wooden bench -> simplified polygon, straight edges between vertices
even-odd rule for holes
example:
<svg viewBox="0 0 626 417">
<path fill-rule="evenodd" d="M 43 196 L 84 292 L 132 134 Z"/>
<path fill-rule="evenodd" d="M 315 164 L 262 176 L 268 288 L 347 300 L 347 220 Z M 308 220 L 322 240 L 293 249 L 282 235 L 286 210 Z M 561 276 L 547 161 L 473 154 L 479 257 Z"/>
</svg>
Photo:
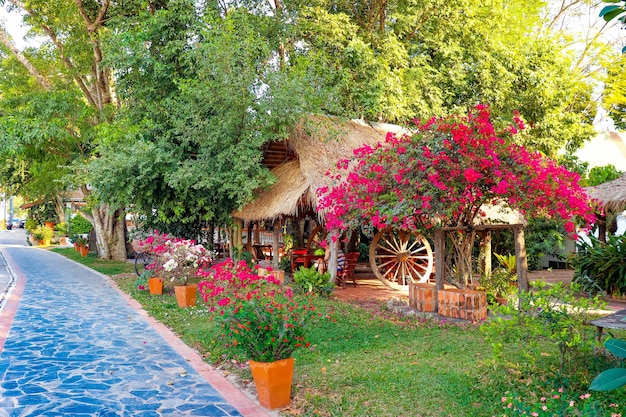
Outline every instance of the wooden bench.
<svg viewBox="0 0 626 417">
<path fill-rule="evenodd" d="M 614 313 L 601 318 L 590 321 L 589 324 L 597 326 L 597 333 L 596 337 L 597 341 L 601 343 L 601 339 L 603 334 L 604 328 L 614 329 L 619 330 L 626 330 L 626 309 L 618 311 Z"/>
</svg>

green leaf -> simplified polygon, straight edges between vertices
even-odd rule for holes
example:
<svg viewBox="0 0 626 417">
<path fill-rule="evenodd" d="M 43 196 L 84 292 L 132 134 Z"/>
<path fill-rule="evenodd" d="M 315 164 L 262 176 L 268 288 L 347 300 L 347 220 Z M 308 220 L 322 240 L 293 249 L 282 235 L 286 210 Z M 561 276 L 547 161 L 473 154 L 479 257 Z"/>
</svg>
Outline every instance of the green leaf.
<svg viewBox="0 0 626 417">
<path fill-rule="evenodd" d="M 604 346 L 614 355 L 620 358 L 626 358 L 626 340 L 616 339 L 610 339 L 605 342 Z"/>
<path fill-rule="evenodd" d="M 622 7 L 614 5 L 610 6 L 605 6 L 601 11 L 599 15 L 599 16 L 604 18 L 604 20 L 608 22 L 609 21 L 613 19 L 619 15 L 625 12 L 625 11 Z"/>
<path fill-rule="evenodd" d="M 589 388 L 590 390 L 601 391 L 607 391 L 616 389 L 621 387 L 626 384 L 626 369 L 622 368 L 615 368 L 613 369 L 609 369 L 604 371 L 594 378 Z"/>
</svg>

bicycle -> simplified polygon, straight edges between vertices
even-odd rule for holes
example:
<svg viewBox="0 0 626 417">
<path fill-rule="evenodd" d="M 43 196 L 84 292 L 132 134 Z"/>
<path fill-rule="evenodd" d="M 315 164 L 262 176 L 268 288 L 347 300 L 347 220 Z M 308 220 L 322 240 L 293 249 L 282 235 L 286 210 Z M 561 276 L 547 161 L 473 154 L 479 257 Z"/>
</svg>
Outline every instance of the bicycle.
<svg viewBox="0 0 626 417">
<path fill-rule="evenodd" d="M 134 264 L 134 268 L 137 275 L 140 276 L 146 271 L 146 266 L 153 263 L 153 256 L 146 252 L 138 252 L 135 257 Z"/>
</svg>

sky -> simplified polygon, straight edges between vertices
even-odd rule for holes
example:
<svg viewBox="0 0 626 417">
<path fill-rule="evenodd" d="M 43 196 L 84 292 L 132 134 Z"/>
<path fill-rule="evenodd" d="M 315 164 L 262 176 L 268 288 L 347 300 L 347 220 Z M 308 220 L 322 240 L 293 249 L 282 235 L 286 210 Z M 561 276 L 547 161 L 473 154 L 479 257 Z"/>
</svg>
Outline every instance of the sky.
<svg viewBox="0 0 626 417">
<path fill-rule="evenodd" d="M 6 29 L 8 33 L 12 36 L 16 46 L 21 51 L 28 43 L 24 41 L 23 37 L 26 33 L 26 29 L 21 26 L 22 22 L 21 15 L 15 12 L 8 12 L 5 7 L 0 6 L 0 22 Z"/>
</svg>

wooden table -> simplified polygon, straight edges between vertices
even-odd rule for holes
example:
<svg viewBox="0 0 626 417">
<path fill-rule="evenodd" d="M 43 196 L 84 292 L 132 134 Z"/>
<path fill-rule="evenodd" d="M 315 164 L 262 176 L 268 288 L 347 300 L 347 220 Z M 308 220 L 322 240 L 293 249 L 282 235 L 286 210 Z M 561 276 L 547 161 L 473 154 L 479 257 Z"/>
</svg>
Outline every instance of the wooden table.
<svg viewBox="0 0 626 417">
<path fill-rule="evenodd" d="M 589 324 L 597 326 L 597 333 L 596 338 L 600 343 L 602 337 L 604 328 L 614 329 L 621 330 L 626 330 L 626 308 L 604 317 L 590 321 Z"/>
</svg>

